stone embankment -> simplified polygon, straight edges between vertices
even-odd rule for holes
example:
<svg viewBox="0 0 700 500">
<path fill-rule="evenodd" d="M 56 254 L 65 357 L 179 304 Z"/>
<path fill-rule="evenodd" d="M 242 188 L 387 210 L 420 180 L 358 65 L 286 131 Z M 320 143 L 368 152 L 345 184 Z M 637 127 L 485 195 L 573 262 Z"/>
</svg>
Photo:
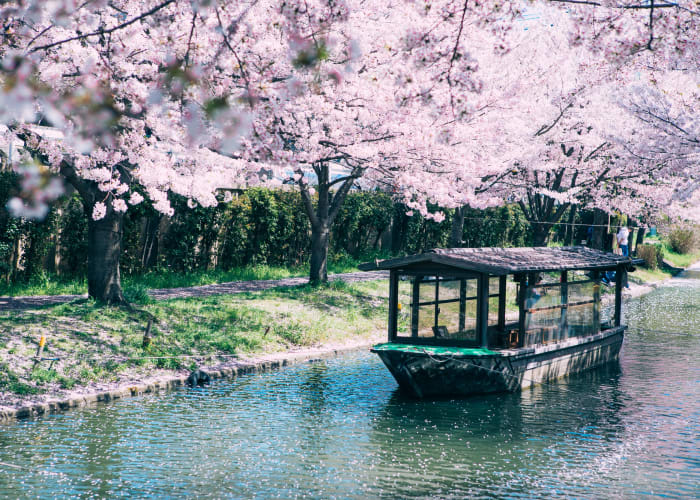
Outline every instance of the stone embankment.
<svg viewBox="0 0 700 500">
<path fill-rule="evenodd" d="M 128 397 L 176 389 L 184 386 L 189 373 L 185 371 L 143 379 L 138 381 L 112 384 L 96 384 L 95 386 L 78 388 L 60 399 L 48 399 L 44 401 L 25 402 L 16 407 L 0 407 L 0 423 L 22 418 L 34 417 Z M 241 358 L 211 366 L 203 366 L 201 369 L 208 373 L 212 379 L 231 379 L 246 374 L 266 372 L 286 366 L 331 358 L 350 351 L 366 348 L 380 341 L 385 337 L 378 335 L 371 339 L 360 339 L 344 344 L 328 345 L 247 358 Z"/>
<path fill-rule="evenodd" d="M 180 388 L 184 386 L 189 372 L 181 371 L 174 374 L 170 372 L 158 376 L 135 381 L 110 384 L 96 384 L 90 387 L 78 388 L 60 399 L 48 399 L 44 401 L 23 402 L 19 398 L 17 406 L 0 406 L 0 422 L 7 422 L 19 418 L 33 417 L 118 399 Z M 349 351 L 365 348 L 384 339 L 384 334 L 378 334 L 373 340 L 357 339 L 351 343 L 339 345 L 328 345 L 247 358 L 240 358 L 220 364 L 202 368 L 213 379 L 230 379 L 242 375 L 273 370 L 286 366 L 333 357 Z M 290 278 L 281 280 L 270 280 L 247 282 L 235 282 L 204 286 L 174 289 L 153 290 L 148 293 L 158 300 L 180 297 L 201 297 L 218 294 L 227 294 L 261 290 L 281 286 L 297 286 L 309 281 L 305 278 Z M 0 309 L 20 309 L 71 301 L 80 296 L 60 296 L 52 297 L 0 298 Z M 330 278 L 351 282 L 386 278 L 389 273 L 359 272 L 336 275 Z M 622 293 L 625 299 L 638 297 L 648 293 L 664 282 L 648 284 L 632 284 Z M 700 261 L 688 268 L 685 273 L 700 273 Z"/>
</svg>

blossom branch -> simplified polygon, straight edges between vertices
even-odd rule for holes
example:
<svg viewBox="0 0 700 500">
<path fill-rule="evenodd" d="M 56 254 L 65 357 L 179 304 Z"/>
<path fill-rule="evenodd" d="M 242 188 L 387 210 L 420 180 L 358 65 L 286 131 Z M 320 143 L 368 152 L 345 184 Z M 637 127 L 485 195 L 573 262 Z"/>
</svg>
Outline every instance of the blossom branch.
<svg viewBox="0 0 700 500">
<path fill-rule="evenodd" d="M 42 50 L 44 50 L 70 42 L 87 38 L 111 33 L 122 29 L 150 16 L 161 10 L 177 0 L 166 0 L 160 4 L 155 6 L 149 10 L 125 22 L 111 28 L 105 29 L 102 28 L 92 32 L 78 35 L 37 47 L 28 52 L 33 53 Z"/>
</svg>

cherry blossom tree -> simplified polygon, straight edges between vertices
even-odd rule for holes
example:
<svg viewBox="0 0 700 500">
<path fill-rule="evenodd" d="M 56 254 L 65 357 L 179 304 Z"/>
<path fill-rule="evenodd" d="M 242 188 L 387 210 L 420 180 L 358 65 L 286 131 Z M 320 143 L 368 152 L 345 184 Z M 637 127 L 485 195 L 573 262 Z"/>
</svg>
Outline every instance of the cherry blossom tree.
<svg viewBox="0 0 700 500">
<path fill-rule="evenodd" d="M 685 214 L 697 212 L 696 192 L 700 175 L 700 157 L 697 145 L 698 100 L 696 79 L 687 74 L 666 76 L 675 82 L 665 93 L 656 80 L 631 71 L 622 76 L 618 70 L 614 79 L 602 79 L 596 87 L 579 87 L 572 85 L 568 91 L 548 98 L 534 98 L 510 116 L 503 134 L 510 138 L 500 146 L 504 153 L 500 158 L 509 168 L 485 178 L 481 189 L 517 202 L 533 226 L 533 237 L 535 245 L 545 245 L 553 228 L 571 208 L 584 207 L 651 218 L 663 212 L 678 214 L 681 207 Z M 678 77 L 687 83 L 682 91 L 678 84 Z M 538 118 L 529 128 L 524 124 L 532 122 L 533 116 Z M 522 122 L 517 126 L 519 114 Z"/>
<path fill-rule="evenodd" d="M 426 213 L 428 201 L 451 207 L 498 198 L 479 192 L 482 178 L 501 174 L 512 165 L 484 161 L 494 139 L 473 133 L 474 120 L 534 85 L 522 70 L 506 80 L 509 84 L 487 88 L 480 74 L 488 68 L 508 69 L 500 59 L 514 50 L 513 25 L 523 9 L 520 2 L 448 0 L 396 1 L 246 0 L 234 3 L 221 0 L 15 0 L 2 3 L 0 120 L 14 135 L 22 138 L 29 156 L 16 167 L 30 173 L 30 195 L 10 205 L 19 212 L 48 201 L 60 191 L 47 178 L 58 174 L 80 193 L 90 219 L 89 295 L 108 302 L 122 302 L 118 263 L 121 222 L 125 209 L 147 197 L 160 212 L 170 214 L 169 191 L 189 197 L 191 204 L 213 205 L 217 188 L 241 184 L 274 183 L 286 175 L 300 188 L 313 229 L 312 280 L 324 280 L 329 225 L 348 191 L 356 181 L 390 186 L 415 209 Z M 654 53 L 659 72 L 697 56 L 697 15 L 690 0 L 681 3 L 620 6 L 611 2 L 550 2 L 546 9 L 568 9 L 567 43 L 619 66 L 643 52 Z M 42 134 L 36 123 L 62 130 L 61 140 Z M 337 164 L 344 168 L 341 178 L 331 178 L 330 169 Z M 312 186 L 315 182 L 319 197 L 314 206 Z"/>
<path fill-rule="evenodd" d="M 649 33 L 645 44 L 616 45 L 616 52 L 593 50 L 579 36 L 577 43 L 564 43 L 561 36 L 578 30 L 574 15 L 549 12 L 539 18 L 540 26 L 525 37 L 508 36 L 509 53 L 500 59 L 509 66 L 510 74 L 479 70 L 484 89 L 500 89 L 500 97 L 484 105 L 497 108 L 497 112 L 485 112 L 486 118 L 474 119 L 475 112 L 452 129 L 464 128 L 476 137 L 487 167 L 458 166 L 448 179 L 457 191 L 474 190 L 482 206 L 496 199 L 518 202 L 533 226 L 535 244 L 545 244 L 552 228 L 571 207 L 585 206 L 635 215 L 685 210 L 694 206 L 697 213 L 698 163 L 696 143 L 698 62 L 696 41 L 679 32 L 674 35 L 687 50 L 678 50 L 673 58 L 657 46 L 669 41 L 658 41 Z M 482 185 L 475 187 L 473 180 L 465 186 L 460 174 L 481 173 Z M 452 240 L 461 241 L 462 222 L 458 206 Z M 686 28 L 698 19 L 692 11 L 686 19 Z M 507 100 L 509 86 L 517 93 L 517 98 Z M 519 60 L 526 67 L 517 70 Z M 669 80 L 663 89 L 660 80 Z M 518 79 L 527 83 L 516 87 Z M 654 74 L 642 78 L 649 70 Z"/>
<path fill-rule="evenodd" d="M 640 72 L 627 99 L 620 99 L 620 103 L 634 121 L 633 133 L 636 137 L 635 142 L 618 138 L 619 145 L 630 161 L 649 163 L 662 167 L 660 173 L 655 173 L 654 186 L 658 188 L 665 183 L 665 198 L 655 194 L 654 199 L 657 205 L 664 199 L 663 210 L 674 218 L 688 220 L 697 223 L 700 219 L 700 73 L 682 69 L 661 74 Z"/>
<path fill-rule="evenodd" d="M 309 52 L 296 30 L 295 17 L 305 17 L 309 12 L 290 2 L 280 6 L 273 2 L 248 1 L 233 5 L 227 2 L 123 1 L 12 2 L 0 12 L 3 23 L 1 117 L 14 135 L 23 139 L 28 156 L 17 169 L 34 172 L 36 159 L 66 181 L 80 193 L 89 221 L 88 291 L 91 296 L 107 302 L 123 302 L 118 263 L 123 215 L 130 204 L 138 204 L 146 195 L 159 212 L 171 214 L 168 191 L 188 197 L 191 204 L 214 205 L 216 188 L 258 184 L 270 176 L 258 158 L 274 159 L 278 151 L 274 143 L 278 139 L 253 120 L 257 109 L 265 110 L 263 103 L 290 94 L 289 71 L 279 78 L 272 69 L 277 59 L 284 59 L 289 67 L 311 71 L 320 57 Z M 344 10 L 327 5 L 318 9 L 314 22 L 318 26 L 344 18 Z M 47 202 L 47 198 L 33 196 L 24 204 L 16 198 L 9 207 L 23 214 L 33 204 Z M 44 136 L 32 123 L 45 124 L 64 132 L 60 140 Z M 243 136 L 248 135 L 244 156 L 240 154 Z M 306 92 L 303 80 L 295 91 Z"/>
</svg>

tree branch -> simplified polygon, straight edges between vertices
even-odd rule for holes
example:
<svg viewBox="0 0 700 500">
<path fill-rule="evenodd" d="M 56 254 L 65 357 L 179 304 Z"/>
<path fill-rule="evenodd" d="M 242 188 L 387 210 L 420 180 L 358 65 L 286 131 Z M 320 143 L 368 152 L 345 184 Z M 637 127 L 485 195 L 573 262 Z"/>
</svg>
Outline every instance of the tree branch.
<svg viewBox="0 0 700 500">
<path fill-rule="evenodd" d="M 302 199 L 306 213 L 312 226 L 315 228 L 319 227 L 319 220 L 315 212 L 307 184 L 302 182 L 303 178 L 303 173 L 297 170 L 297 173 L 301 173 L 302 175 L 297 183 L 299 187 Z"/>
<path fill-rule="evenodd" d="M 36 47 L 29 52 L 30 53 L 48 49 L 66 43 L 87 38 L 93 36 L 108 34 L 124 28 L 140 20 L 150 16 L 169 5 L 175 2 L 177 0 L 165 0 L 165 1 L 149 10 L 123 23 L 108 29 L 100 29 L 93 32 L 74 36 L 48 44 Z"/>
</svg>

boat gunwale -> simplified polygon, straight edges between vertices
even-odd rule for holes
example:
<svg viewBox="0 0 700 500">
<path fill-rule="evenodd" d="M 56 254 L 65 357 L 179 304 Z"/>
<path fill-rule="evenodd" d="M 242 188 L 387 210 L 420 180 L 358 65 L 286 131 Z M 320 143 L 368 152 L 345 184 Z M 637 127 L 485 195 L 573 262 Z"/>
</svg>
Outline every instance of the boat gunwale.
<svg viewBox="0 0 700 500">
<path fill-rule="evenodd" d="M 378 354 L 385 352 L 401 352 L 421 357 L 480 358 L 508 358 L 513 360 L 536 355 L 561 351 L 591 343 L 595 343 L 623 333 L 627 329 L 627 325 L 620 325 L 583 337 L 573 337 L 563 341 L 511 349 L 494 350 L 477 348 L 466 348 L 459 346 L 433 346 L 425 344 L 414 344 L 403 342 L 387 342 L 370 347 L 370 352 Z M 451 347 L 457 350 L 468 350 L 491 351 L 478 354 L 471 354 L 455 352 L 449 353 L 429 352 L 424 349 L 428 347 L 436 347 L 447 348 Z M 378 347 L 392 345 L 400 348 L 384 349 L 377 349 Z M 406 346 L 407 350 L 402 350 L 399 346 Z"/>
</svg>

